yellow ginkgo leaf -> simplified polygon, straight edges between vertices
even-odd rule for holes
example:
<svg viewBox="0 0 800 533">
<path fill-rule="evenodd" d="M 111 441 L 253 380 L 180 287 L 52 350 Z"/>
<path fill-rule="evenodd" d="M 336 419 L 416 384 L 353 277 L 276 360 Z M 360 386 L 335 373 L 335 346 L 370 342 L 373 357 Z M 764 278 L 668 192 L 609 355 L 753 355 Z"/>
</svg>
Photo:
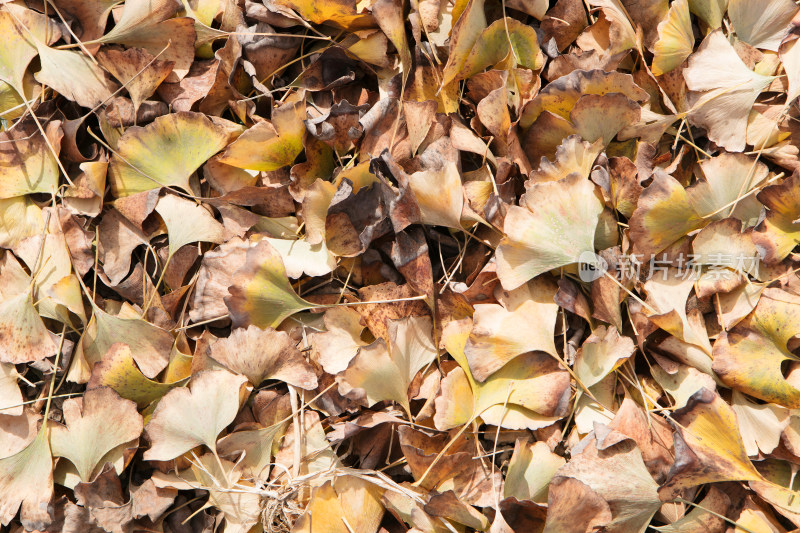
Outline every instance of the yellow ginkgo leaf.
<svg viewBox="0 0 800 533">
<path fill-rule="evenodd" d="M 208 370 L 193 376 L 187 388 L 176 388 L 165 395 L 158 403 L 151 419 L 145 428 L 151 447 L 144 454 L 145 460 L 167 461 L 175 458 L 197 446 L 203 444 L 215 452 L 218 434 L 233 421 L 240 408 L 243 393 L 249 394 L 250 387 L 247 383 L 247 378 L 224 370 Z"/>
<path fill-rule="evenodd" d="M 781 435 L 789 423 L 790 410 L 771 404 L 757 404 L 751 401 L 744 395 L 734 390 L 732 400 L 732 408 L 736 415 L 740 433 L 748 456 L 757 456 L 760 451 L 768 455 L 780 444 Z"/>
<path fill-rule="evenodd" d="M 51 87 L 66 98 L 75 102 L 82 107 L 95 108 L 110 99 L 117 86 L 96 63 L 92 62 L 84 53 L 68 50 L 58 50 L 37 42 L 37 47 L 42 69 L 35 74 L 36 81 Z"/>
<path fill-rule="evenodd" d="M 260 122 L 246 131 L 238 138 L 219 156 L 218 161 L 234 167 L 251 170 L 266 171 L 273 171 L 293 163 L 303 149 L 303 137 L 306 130 L 304 121 L 306 117 L 305 104 L 301 101 L 287 103 L 273 110 L 271 122 L 266 121 Z"/>
<path fill-rule="evenodd" d="M 517 438 L 512 456 L 509 463 L 502 494 L 506 498 L 513 497 L 519 500 L 531 500 L 541 504 L 547 501 L 548 486 L 556 471 L 566 463 L 564 458 L 552 452 L 546 443 L 540 441 L 531 443 Z"/>
<path fill-rule="evenodd" d="M 224 298 L 230 312 L 234 327 L 245 327 L 251 324 L 261 328 L 276 327 L 285 319 L 295 313 L 316 307 L 315 305 L 299 297 L 290 284 L 280 255 L 265 239 L 247 249 L 245 263 L 234 275 L 233 282 L 228 289 L 230 295 Z"/>
<path fill-rule="evenodd" d="M 186 199 L 173 194 L 168 194 L 158 200 L 155 210 L 161 217 L 166 225 L 169 238 L 169 257 L 173 256 L 183 245 L 198 241 L 220 243 L 224 241 L 225 230 L 222 224 L 215 220 L 209 211 L 191 200 Z M 191 220 L 191 224 L 186 223 Z"/>
<path fill-rule="evenodd" d="M 24 95 L 24 79 L 26 70 L 29 64 L 38 53 L 34 42 L 30 35 L 21 25 L 18 18 L 7 9 L 0 10 L 0 32 L 3 36 L 3 45 L 0 49 L 0 79 L 12 87 L 20 97 Z M 33 33 L 37 33 L 35 28 Z"/>
<path fill-rule="evenodd" d="M 622 364 L 635 352 L 635 346 L 633 340 L 625 336 L 620 336 L 616 328 L 600 326 L 585 340 L 576 357 L 574 365 L 574 371 L 584 386 L 591 387 L 599 382 Z"/>
<path fill-rule="evenodd" d="M 788 256 L 800 241 L 800 225 L 795 223 L 800 212 L 800 175 L 794 173 L 780 183 L 766 187 L 757 195 L 758 200 L 767 208 L 766 218 L 760 223 L 752 234 L 752 239 L 759 250 L 759 253 L 766 263 L 773 264 L 781 261 Z"/>
<path fill-rule="evenodd" d="M 101 361 L 93 366 L 91 378 L 87 385 L 88 390 L 98 387 L 108 387 L 114 390 L 123 398 L 134 401 L 139 408 L 144 408 L 162 397 L 173 388 L 182 384 L 185 380 L 172 383 L 163 383 L 146 378 L 136 365 L 129 346 L 121 343 L 115 343 L 109 349 Z"/>
<path fill-rule="evenodd" d="M 721 30 L 715 30 L 705 38 L 695 53 L 689 57 L 689 65 L 683 72 L 687 87 L 692 91 L 689 96 L 691 107 L 689 118 L 691 122 L 706 129 L 708 138 L 730 151 L 739 152 L 744 150 L 746 143 L 746 131 L 749 114 L 757 97 L 772 81 L 774 77 L 757 74 L 748 68 L 742 61 Z"/>
<path fill-rule="evenodd" d="M 0 198 L 5 199 L 35 193 L 53 192 L 57 186 L 59 177 L 58 163 L 49 148 L 47 140 L 56 150 L 60 145 L 63 134 L 58 121 L 52 121 L 45 126 L 46 140 L 34 126 L 29 132 L 20 128 L 10 131 L 0 133 L 0 173 L 4 177 L 0 182 Z M 17 203 L 18 208 L 23 206 Z"/>
<path fill-rule="evenodd" d="M 19 509 L 21 521 L 26 530 L 45 530 L 52 520 L 47 509 L 53 494 L 53 463 L 47 435 L 47 427 L 43 426 L 34 440 L 23 449 L 15 454 L 0 460 L 0 524 L 6 526 L 13 520 Z"/>
<path fill-rule="evenodd" d="M 689 0 L 689 6 L 691 13 L 695 14 L 707 25 L 710 30 L 714 30 L 718 28 L 722 25 L 722 21 L 726 12 L 729 0 Z"/>
<path fill-rule="evenodd" d="M 346 369 L 350 362 L 357 354 L 360 349 L 370 343 L 361 339 L 364 326 L 360 323 L 361 315 L 352 308 L 344 307 L 332 307 L 326 311 L 323 320 L 326 330 L 322 332 L 314 332 L 309 334 L 309 341 L 312 347 L 313 358 L 329 374 L 334 375 Z"/>
<path fill-rule="evenodd" d="M 108 459 L 106 455 L 117 447 L 138 438 L 143 430 L 143 417 L 138 413 L 134 402 L 121 398 L 115 391 L 107 386 L 86 391 L 83 397 L 67 399 L 62 406 L 66 426 L 56 425 L 50 428 L 50 445 L 54 456 L 67 458 L 75 467 L 82 482 L 89 484 Z"/>
<path fill-rule="evenodd" d="M 799 9 L 792 0 L 730 0 L 727 12 L 738 38 L 754 47 L 773 51 L 777 51 L 782 40 L 788 33 L 793 19 Z"/>
<path fill-rule="evenodd" d="M 703 221 L 693 208 L 689 200 L 687 192 L 676 179 L 660 170 L 655 170 L 652 183 L 641 194 L 630 220 L 630 235 L 634 245 L 634 252 L 638 254 L 654 254 L 660 252 L 685 235 L 703 225 Z"/>
<path fill-rule="evenodd" d="M 457 78 L 463 67 L 476 42 L 487 25 L 486 17 L 484 11 L 485 0 L 469 0 L 465 3 L 461 2 L 463 10 L 455 23 L 451 32 L 450 51 L 442 76 L 442 89 L 448 85 Z"/>
<path fill-rule="evenodd" d="M 104 357 L 113 344 L 122 343 L 129 346 L 133 358 L 145 376 L 152 378 L 159 374 L 168 364 L 169 356 L 174 340 L 168 332 L 140 318 L 131 307 L 123 307 L 119 315 L 114 316 L 96 307 L 76 348 L 75 358 L 66 379 L 79 383 L 88 382 L 93 365 Z"/>
<path fill-rule="evenodd" d="M 461 229 L 461 217 L 464 201 L 464 194 L 460 175 L 457 165 L 453 162 L 446 162 L 441 169 L 422 170 L 409 175 L 408 179 L 409 187 L 413 192 L 420 210 L 421 222 L 426 224 L 447 226 L 456 229 Z"/>
<path fill-rule="evenodd" d="M 436 413 L 433 419 L 436 427 L 443 430 L 461 426 L 479 418 L 485 423 L 512 429 L 537 429 L 551 425 L 566 412 L 570 391 L 570 375 L 561 368 L 553 357 L 542 352 L 531 352 L 518 356 L 480 383 L 472 374 L 464 351 L 472 326 L 471 319 L 450 322 L 442 333 L 442 343 L 459 365 L 442 379 L 440 395 L 435 399 Z"/>
<path fill-rule="evenodd" d="M 399 4 L 393 0 L 378 0 L 372 4 L 372 12 L 379 26 L 395 47 L 399 54 L 401 62 L 403 81 L 405 83 L 411 71 L 412 63 L 412 54 L 408 44 L 405 28 L 405 17 L 403 11 L 403 4 Z"/>
<path fill-rule="evenodd" d="M 699 164 L 704 178 L 686 190 L 688 199 L 696 213 L 709 221 L 732 217 L 738 218 L 748 226 L 755 225 L 761 212 L 762 207 L 751 192 L 766 181 L 768 177 L 768 169 L 766 165 L 745 154 L 724 153 L 704 160 Z"/>
<path fill-rule="evenodd" d="M 760 399 L 790 408 L 800 408 L 800 391 L 783 376 L 782 365 L 787 361 L 797 360 L 787 346 L 788 341 L 800 331 L 800 298 L 788 292 L 770 287 L 764 290 L 755 309 L 746 317 L 727 332 L 722 332 L 714 345 L 713 354 L 714 358 L 712 367 L 714 371 L 726 385 Z"/>
<path fill-rule="evenodd" d="M 353 393 L 357 395 L 362 393 L 355 389 L 361 389 L 369 406 L 384 400 L 396 401 L 409 412 L 408 388 L 418 372 L 435 359 L 437 352 L 432 339 L 432 327 L 430 317 L 411 317 L 403 319 L 389 322 L 388 336 L 392 340 L 387 344 L 381 339 L 360 350 L 347 369 L 336 377 L 340 393 L 346 395 Z"/>
<path fill-rule="evenodd" d="M 531 172 L 529 178 L 525 184 L 526 190 L 536 183 L 548 181 L 558 181 L 573 173 L 577 173 L 583 177 L 588 178 L 594 165 L 595 160 L 602 150 L 602 142 L 588 143 L 576 135 L 570 135 L 560 144 L 556 150 L 555 158 L 553 162 L 544 157 L 541 160 L 538 170 Z M 530 210 L 536 207 L 531 205 Z"/>
<path fill-rule="evenodd" d="M 0 415 L 13 416 L 18 416 L 23 414 L 23 398 L 17 380 L 19 375 L 14 365 L 9 363 L 0 363 Z"/>
<path fill-rule="evenodd" d="M 354 531 L 366 533 L 375 533 L 378 529 L 384 511 L 380 501 L 380 488 L 355 476 L 336 476 L 334 482 L 328 481 L 315 489 L 305 513 L 298 519 L 293 528 L 294 533 L 350 533 Z"/>
<path fill-rule="evenodd" d="M 530 26 L 524 24 L 515 19 L 507 17 L 495 21 L 484 30 L 478 38 L 468 55 L 456 79 L 467 79 L 489 67 L 502 62 L 510 53 L 513 60 L 512 65 L 516 65 L 536 71 L 544 65 L 544 59 L 540 50 L 535 30 Z"/>
<path fill-rule="evenodd" d="M 681 65 L 686 58 L 693 52 L 694 44 L 694 37 L 690 15 L 689 0 L 676 0 L 671 4 L 667 18 L 658 25 L 659 40 L 655 44 L 653 61 L 651 69 L 654 75 L 662 75 Z"/>
<path fill-rule="evenodd" d="M 676 497 L 682 489 L 694 487 L 698 485 L 723 481 L 734 481 L 761 480 L 762 478 L 749 460 L 737 428 L 736 416 L 730 406 L 716 393 L 704 388 L 693 395 L 686 406 L 672 413 L 676 431 L 674 435 L 676 455 L 675 462 L 669 472 L 666 481 L 659 489 L 659 495 L 666 499 Z"/>
<path fill-rule="evenodd" d="M 669 271 L 656 274 L 646 281 L 643 288 L 647 295 L 645 314 L 652 322 L 684 342 L 700 347 L 705 353 L 710 354 L 712 350 L 702 315 L 695 309 L 687 313 L 686 303 L 690 294 L 694 287 L 695 281 L 691 276 L 685 276 L 677 269 L 669 269 Z"/>
<path fill-rule="evenodd" d="M 273 445 L 286 428 L 286 423 L 279 423 L 263 428 L 237 431 L 225 436 L 217 442 L 217 451 L 220 456 L 242 456 L 238 464 L 243 476 L 253 479 L 263 480 L 269 475 L 270 471 L 269 467 L 271 463 Z"/>
<path fill-rule="evenodd" d="M 474 324 L 464 349 L 472 375 L 479 381 L 483 381 L 518 355 L 535 350 L 543 351 L 555 356 L 557 355 L 554 339 L 554 335 L 559 306 L 555 303 L 554 298 L 558 288 L 554 282 L 546 277 L 542 276 L 533 279 L 526 284 L 504 294 L 498 298 L 501 304 L 475 304 Z"/>
<path fill-rule="evenodd" d="M 129 127 L 120 139 L 118 146 L 119 154 L 114 156 L 109 167 L 109 181 L 113 194 L 118 197 L 122 197 L 163 186 L 176 186 L 190 192 L 189 180 L 193 173 L 212 156 L 226 146 L 228 139 L 227 133 L 201 113 L 179 112 L 159 117 L 145 127 Z"/>
<path fill-rule="evenodd" d="M 292 9 L 303 19 L 317 24 L 330 23 L 338 27 L 353 30 L 368 27 L 374 27 L 374 18 L 367 14 L 361 14 L 357 12 L 359 4 L 354 0 L 337 0 L 322 2 L 315 0 L 277 0 L 276 5 Z"/>
<path fill-rule="evenodd" d="M 634 83 L 632 76 L 618 72 L 606 72 L 602 70 L 576 70 L 548 84 L 526 105 L 521 114 L 519 124 L 521 128 L 528 129 L 543 112 L 549 112 L 569 120 L 571 110 L 583 95 L 600 95 L 610 93 L 621 93 L 635 102 L 645 102 L 648 98 L 647 93 Z"/>
<path fill-rule="evenodd" d="M 603 202 L 593 183 L 579 175 L 573 174 L 560 181 L 535 184 L 528 189 L 520 203 L 529 206 L 536 206 L 534 210 L 518 206 L 510 206 L 504 222 L 505 236 L 498 247 L 496 255 L 498 276 L 504 288 L 510 291 L 546 271 L 576 263 L 583 252 L 594 253 L 594 237 L 603 207 Z"/>
</svg>

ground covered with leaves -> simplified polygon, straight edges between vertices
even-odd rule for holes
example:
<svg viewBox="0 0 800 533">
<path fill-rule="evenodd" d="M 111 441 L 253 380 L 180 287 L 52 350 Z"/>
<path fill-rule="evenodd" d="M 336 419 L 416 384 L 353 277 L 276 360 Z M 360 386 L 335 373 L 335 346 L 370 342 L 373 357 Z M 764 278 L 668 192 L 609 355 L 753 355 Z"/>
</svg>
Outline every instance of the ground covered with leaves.
<svg viewBox="0 0 800 533">
<path fill-rule="evenodd" d="M 94 532 L 502 533 L 787 532 L 800 526 L 800 256 L 794 251 L 800 241 L 800 16 L 793 0 L 182 0 L 0 0 L 0 521 L 5 531 Z"/>
</svg>

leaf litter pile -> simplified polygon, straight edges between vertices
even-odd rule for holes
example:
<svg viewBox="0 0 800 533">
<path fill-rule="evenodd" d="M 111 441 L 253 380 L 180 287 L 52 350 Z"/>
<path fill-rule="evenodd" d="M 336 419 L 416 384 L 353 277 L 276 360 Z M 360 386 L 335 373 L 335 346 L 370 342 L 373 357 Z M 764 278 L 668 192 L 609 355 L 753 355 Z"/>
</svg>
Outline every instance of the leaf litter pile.
<svg viewBox="0 0 800 533">
<path fill-rule="evenodd" d="M 10 532 L 267 532 L 362 533 L 490 531 L 494 533 L 787 532 L 800 527 L 800 259 L 800 43 L 800 16 L 793 0 L 245 0 L 0 0 L 0 524 Z"/>
</svg>

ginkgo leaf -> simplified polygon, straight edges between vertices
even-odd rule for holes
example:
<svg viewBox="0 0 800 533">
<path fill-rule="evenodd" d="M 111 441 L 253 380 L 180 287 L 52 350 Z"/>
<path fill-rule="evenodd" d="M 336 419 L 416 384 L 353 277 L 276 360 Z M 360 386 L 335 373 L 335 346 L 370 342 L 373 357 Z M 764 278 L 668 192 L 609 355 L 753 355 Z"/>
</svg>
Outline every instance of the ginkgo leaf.
<svg viewBox="0 0 800 533">
<path fill-rule="evenodd" d="M 744 395 L 734 390 L 731 406 L 736 415 L 740 433 L 748 456 L 757 456 L 760 450 L 765 454 L 769 454 L 777 447 L 780 442 L 781 435 L 789 423 L 789 410 L 773 404 L 757 404 L 751 401 Z"/>
<path fill-rule="evenodd" d="M 651 69 L 654 75 L 658 76 L 669 72 L 683 63 L 693 51 L 694 45 L 694 37 L 690 15 L 689 0 L 677 0 L 671 3 L 667 18 L 658 25 L 659 38 L 654 47 L 654 56 Z"/>
<path fill-rule="evenodd" d="M 173 194 L 168 194 L 159 199 L 155 209 L 164 221 L 169 235 L 169 257 L 173 256 L 183 245 L 198 241 L 220 243 L 224 241 L 224 228 L 222 224 L 216 221 L 209 211 L 191 200 L 185 199 Z M 191 224 L 186 223 L 191 219 Z"/>
<path fill-rule="evenodd" d="M 748 226 L 755 225 L 761 211 L 761 206 L 750 192 L 765 182 L 768 176 L 768 168 L 763 163 L 743 154 L 725 153 L 705 160 L 700 163 L 705 181 L 699 181 L 687 190 L 688 199 L 696 213 L 707 220 L 719 220 L 729 217 L 735 217 L 743 221 Z"/>
<path fill-rule="evenodd" d="M 271 426 L 257 429 L 236 431 L 221 438 L 217 443 L 218 454 L 224 456 L 245 454 L 239 462 L 242 475 L 257 479 L 265 479 L 268 475 L 272 457 L 272 449 L 275 442 L 286 427 L 286 423 L 278 423 Z"/>
<path fill-rule="evenodd" d="M 464 201 L 464 197 L 461 179 L 457 166 L 454 162 L 446 162 L 442 168 L 419 171 L 408 176 L 409 187 L 413 192 L 420 210 L 421 222 L 426 224 L 446 226 L 457 229 L 461 228 L 461 218 Z"/>
<path fill-rule="evenodd" d="M 531 500 L 541 504 L 547 500 L 547 496 L 549 484 L 558 469 L 564 465 L 566 461 L 560 456 L 552 452 L 546 444 L 540 441 L 531 443 L 518 439 L 515 444 L 514 450 L 509 463 L 503 490 L 504 497 L 514 497 L 520 500 Z"/>
<path fill-rule="evenodd" d="M 30 288 L 14 296 L 5 298 L 0 305 L 0 362 L 16 364 L 37 361 L 56 354 L 57 347 L 34 305 Z"/>
<path fill-rule="evenodd" d="M 17 380 L 19 375 L 14 365 L 9 363 L 0 363 L 0 415 L 15 416 L 23 415 L 23 398 Z"/>
<path fill-rule="evenodd" d="M 400 404 L 409 412 L 408 388 L 418 372 L 435 359 L 437 352 L 432 340 L 432 328 L 430 319 L 426 317 L 411 317 L 389 322 L 389 337 L 391 341 L 387 344 L 381 339 L 370 345 L 362 348 L 346 370 L 336 377 L 341 394 L 346 395 L 357 389 L 362 389 L 369 406 L 383 400 L 391 400 Z"/>
<path fill-rule="evenodd" d="M 368 533 L 374 533 L 378 530 L 384 507 L 380 504 L 377 488 L 368 482 L 353 476 L 338 476 L 333 482 L 327 481 L 316 489 L 312 495 L 306 512 L 295 523 L 293 530 L 299 533 L 349 533 L 353 531 Z"/>
<path fill-rule="evenodd" d="M 498 64 L 511 54 L 515 64 L 536 71 L 544 65 L 544 58 L 539 48 L 538 39 L 532 27 L 524 24 L 513 18 L 502 18 L 495 21 L 482 32 L 471 49 L 456 79 L 467 79 L 489 67 Z"/>
<path fill-rule="evenodd" d="M 547 271 L 578 262 L 580 255 L 585 252 L 593 253 L 595 232 L 603 207 L 603 203 L 593 183 L 579 175 L 573 174 L 560 181 L 535 184 L 527 190 L 521 204 L 535 207 L 535 209 L 513 206 L 509 208 L 504 225 L 505 236 L 498 247 L 496 256 L 498 276 L 505 289 L 510 290 Z"/>
<path fill-rule="evenodd" d="M 712 351 L 704 321 L 697 311 L 687 312 L 686 305 L 689 295 L 694 287 L 695 280 L 690 276 L 684 276 L 676 269 L 671 269 L 667 272 L 662 272 L 647 280 L 644 285 L 644 290 L 647 295 L 646 303 L 648 307 L 645 311 L 646 316 L 656 325 L 685 342 L 699 347 L 708 355 Z"/>
<path fill-rule="evenodd" d="M 681 518 L 670 524 L 653 528 L 661 533 L 698 533 L 715 529 L 721 529 L 725 527 L 725 521 L 720 517 L 726 515 L 731 505 L 730 498 L 721 490 L 712 484 L 708 492 L 699 505 L 693 508 Z M 736 520 L 737 528 L 743 526 L 747 527 L 751 524 L 743 524 L 741 516 Z"/>
<path fill-rule="evenodd" d="M 0 79 L 10 85 L 20 95 L 24 95 L 24 78 L 27 67 L 38 53 L 35 44 L 27 32 L 9 10 L 3 8 L 0 12 L 0 32 L 3 36 L 4 43 L 0 53 Z"/>
<path fill-rule="evenodd" d="M 190 472 L 181 473 L 181 477 L 193 482 L 189 486 L 199 486 L 208 491 L 209 501 L 219 511 L 225 522 L 225 529 L 243 533 L 249 531 L 258 522 L 261 515 L 260 494 L 245 490 L 230 490 L 234 487 L 247 487 L 241 480 L 241 471 L 236 469 L 234 464 L 229 461 L 219 459 L 216 455 L 207 453 L 192 462 Z"/>
<path fill-rule="evenodd" d="M 580 378 L 584 386 L 591 387 L 599 382 L 623 363 L 635 352 L 635 346 L 633 340 L 628 337 L 620 336 L 616 328 L 607 328 L 601 325 L 587 338 L 576 356 L 574 367 L 575 374 Z"/>
<path fill-rule="evenodd" d="M 148 379 L 137 367 L 128 344 L 114 343 L 100 361 L 94 365 L 91 377 L 87 385 L 88 390 L 99 387 L 109 387 L 115 391 L 123 398 L 134 401 L 138 407 L 143 408 L 162 397 L 173 388 L 182 384 L 184 380 L 173 383 L 163 383 Z"/>
<path fill-rule="evenodd" d="M 672 418 L 675 424 L 676 431 L 674 435 L 676 455 L 676 460 L 668 475 L 667 481 L 659 488 L 659 494 L 665 498 L 675 497 L 681 489 L 693 487 L 701 484 L 732 480 L 758 480 L 762 479 L 748 458 L 742 441 L 737 430 L 736 417 L 730 406 L 716 393 L 704 388 L 693 395 L 686 406 L 673 412 Z"/>
<path fill-rule="evenodd" d="M 407 79 L 411 72 L 412 64 L 412 54 L 409 47 L 405 29 L 405 19 L 402 6 L 391 0 L 378 0 L 372 4 L 372 11 L 379 26 L 395 47 L 400 56 L 402 68 L 403 82 Z"/>
<path fill-rule="evenodd" d="M 53 493 L 53 464 L 47 434 L 47 430 L 44 426 L 33 441 L 16 454 L 0 459 L 0 524 L 6 526 L 14 519 L 19 509 L 21 521 L 26 530 L 45 530 L 51 521 L 48 509 Z"/>
<path fill-rule="evenodd" d="M 226 146 L 229 137 L 221 128 L 199 113 L 179 112 L 159 117 L 145 127 L 129 127 L 120 139 L 118 147 L 119 155 L 113 157 L 109 169 L 109 182 L 113 194 L 119 198 L 163 186 L 176 186 L 190 192 L 189 179 L 194 172 L 212 156 Z"/>
<path fill-rule="evenodd" d="M 758 200 L 768 208 L 765 219 L 760 223 L 752 234 L 752 239 L 765 262 L 771 264 L 776 263 L 786 258 L 800 241 L 800 226 L 794 222 L 800 209 L 800 175 L 793 173 L 790 177 L 780 183 L 766 187 L 757 195 Z"/>
<path fill-rule="evenodd" d="M 50 428 L 50 445 L 54 456 L 67 458 L 76 468 L 82 482 L 86 483 L 91 482 L 98 469 L 103 467 L 105 456 L 115 448 L 139 437 L 143 428 L 143 419 L 137 411 L 135 403 L 122 398 L 108 386 L 87 391 L 81 398 L 72 398 L 65 401 L 62 408 L 64 415 L 65 426 L 56 425 Z"/>
<path fill-rule="evenodd" d="M 312 347 L 313 358 L 327 373 L 334 375 L 346 369 L 351 361 L 362 347 L 366 346 L 370 343 L 361 339 L 364 326 L 360 323 L 361 315 L 353 309 L 345 307 L 334 307 L 326 310 L 323 320 L 325 327 L 325 332 L 314 332 L 309 335 L 309 341 Z"/>
<path fill-rule="evenodd" d="M 173 459 L 202 444 L 216 452 L 217 435 L 232 422 L 239 410 L 242 394 L 251 390 L 246 377 L 223 370 L 208 370 L 193 376 L 187 388 L 176 388 L 167 393 L 158 403 L 152 417 L 144 429 L 152 446 L 144 454 L 146 460 L 156 460 L 165 461 Z"/>
<path fill-rule="evenodd" d="M 365 26 L 370 27 L 375 23 L 371 15 L 356 13 L 357 4 L 355 0 L 338 0 L 331 2 L 320 3 L 315 0 L 278 0 L 275 6 L 284 6 L 295 11 L 304 19 L 318 24 L 328 22 L 332 23 L 338 27 L 357 29 Z"/>
<path fill-rule="evenodd" d="M 105 72 L 84 54 L 76 51 L 55 49 L 37 43 L 37 47 L 42 69 L 34 75 L 36 80 L 51 87 L 68 99 L 75 101 L 78 105 L 89 108 L 95 108 L 110 99 L 112 94 L 117 88 L 116 84 L 107 77 Z"/>
<path fill-rule="evenodd" d="M 674 408 L 682 408 L 687 404 L 692 395 L 702 388 L 713 391 L 717 388 L 713 377 L 690 366 L 680 366 L 677 371 L 672 374 L 668 373 L 655 365 L 652 370 L 653 377 L 662 388 L 666 392 L 674 399 Z"/>
<path fill-rule="evenodd" d="M 92 366 L 103 358 L 107 351 L 116 343 L 127 344 L 135 361 L 146 377 L 153 378 L 166 367 L 174 339 L 168 332 L 136 316 L 136 312 L 130 309 L 122 311 L 118 317 L 96 308 L 76 348 L 76 356 L 66 379 L 79 383 L 87 382 L 91 373 Z"/>
<path fill-rule="evenodd" d="M 799 10 L 796 4 L 790 0 L 730 0 L 727 12 L 738 38 L 754 47 L 773 51 L 777 51 L 779 46 L 789 30 L 792 20 Z"/>
<path fill-rule="evenodd" d="M 525 183 L 526 191 L 532 184 L 548 181 L 558 181 L 575 172 L 585 178 L 589 177 L 595 161 L 602 150 L 602 145 L 599 140 L 594 143 L 588 143 L 576 135 L 568 136 L 558 147 L 553 162 L 543 157 L 537 170 L 530 173 L 529 178 Z"/>
<path fill-rule="evenodd" d="M 569 374 L 558 366 L 557 360 L 542 352 L 531 352 L 518 356 L 480 383 L 471 373 L 465 350 L 471 328 L 471 321 L 466 319 L 449 323 L 443 331 L 442 341 L 448 352 L 459 365 L 441 380 L 441 393 L 435 400 L 436 411 L 434 422 L 438 429 L 448 429 L 464 425 L 479 417 L 483 422 L 511 429 L 537 429 L 548 426 L 555 422 L 564 411 L 570 393 Z"/>
<path fill-rule="evenodd" d="M 487 22 L 484 10 L 484 0 L 468 0 L 466 4 L 462 4 L 463 10 L 454 25 L 451 34 L 450 52 L 442 76 L 441 86 L 444 87 L 451 83 L 460 73 L 476 41 L 487 26 Z"/>
<path fill-rule="evenodd" d="M 474 324 L 464 350 L 472 374 L 479 382 L 484 380 L 518 355 L 535 350 L 540 350 L 555 356 L 557 354 L 554 339 L 555 326 L 559 307 L 554 300 L 557 289 L 555 283 L 544 277 L 537 277 L 526 284 L 503 295 L 499 300 L 503 305 L 493 304 L 475 304 Z"/>
<path fill-rule="evenodd" d="M 194 59 L 193 54 L 196 35 L 192 18 L 172 18 L 180 4 L 166 0 L 126 0 L 121 16 L 112 30 L 98 38 L 96 42 L 125 44 L 130 47 L 146 49 L 153 56 L 158 55 L 164 60 L 173 62 L 176 78 L 181 79 L 187 74 Z"/>
<path fill-rule="evenodd" d="M 304 122 L 306 115 L 306 110 L 303 102 L 290 102 L 273 110 L 271 122 L 263 121 L 248 129 L 219 156 L 219 162 L 238 168 L 263 171 L 273 171 L 293 163 L 303 149 L 303 136 L 306 130 Z"/>
<path fill-rule="evenodd" d="M 570 113 L 570 119 L 580 137 L 589 142 L 603 141 L 603 145 L 608 145 L 617 135 L 622 130 L 638 122 L 641 115 L 641 107 L 634 101 L 622 94 L 590 95 L 580 97 Z"/>
<path fill-rule="evenodd" d="M 27 134 L 16 130 L 0 132 L 0 171 L 3 175 L 3 179 L 0 183 L 0 198 L 10 198 L 35 193 L 53 192 L 58 184 L 59 172 L 58 164 L 53 154 L 49 149 L 47 141 L 56 149 L 60 146 L 63 133 L 59 122 L 55 121 L 47 124 L 45 128 L 47 139 L 37 130 Z"/>
<path fill-rule="evenodd" d="M 660 170 L 656 170 L 651 184 L 643 190 L 630 220 L 630 233 L 635 253 L 650 254 L 658 253 L 688 233 L 702 226 L 702 218 L 694 211 L 686 191 L 676 179 Z"/>
<path fill-rule="evenodd" d="M 98 52 L 97 58 L 101 65 L 113 75 L 116 80 L 125 85 L 125 88 L 130 96 L 134 106 L 134 110 L 138 110 L 142 103 L 154 93 L 156 89 L 171 72 L 174 65 L 172 62 L 157 60 L 150 54 L 144 50 L 136 48 L 132 48 L 123 51 L 107 48 Z"/>
<path fill-rule="evenodd" d="M 720 27 L 728 5 L 729 0 L 689 0 L 689 6 L 691 13 L 697 15 L 700 19 L 706 23 L 710 30 L 714 30 Z"/>
<path fill-rule="evenodd" d="M 609 504 L 613 519 L 604 527 L 609 531 L 643 533 L 655 512 L 660 508 L 662 503 L 657 492 L 658 486 L 650 475 L 642 459 L 641 452 L 634 441 L 601 425 L 596 425 L 594 434 L 588 437 L 573 449 L 571 460 L 556 472 L 553 483 L 562 478 L 573 478 L 587 485 Z"/>
<path fill-rule="evenodd" d="M 307 239 L 286 239 L 264 238 L 281 256 L 289 278 L 299 278 L 304 274 L 311 276 L 323 276 L 335 270 L 337 264 L 334 256 L 327 248 L 324 241 L 315 245 L 309 243 Z"/>
<path fill-rule="evenodd" d="M 229 337 L 217 341 L 211 345 L 208 355 L 233 372 L 245 375 L 255 387 L 268 379 L 276 379 L 300 388 L 311 390 L 317 387 L 317 378 L 312 369 L 287 333 L 270 328 L 262 329 L 252 325 L 247 328 L 239 328 L 234 330 Z"/>
<path fill-rule="evenodd" d="M 234 274 L 233 283 L 228 289 L 231 294 L 224 299 L 230 311 L 234 327 L 244 327 L 252 324 L 260 328 L 275 327 L 292 314 L 315 307 L 315 305 L 299 297 L 290 284 L 280 254 L 266 241 L 261 241 L 247 250 L 245 264 Z"/>
<path fill-rule="evenodd" d="M 520 116 L 519 126 L 527 130 L 542 113 L 549 112 L 567 119 L 578 100 L 585 95 L 601 95 L 609 93 L 621 93 L 635 102 L 645 102 L 648 98 L 647 93 L 634 83 L 632 76 L 618 72 L 607 72 L 600 70 L 577 70 L 561 77 L 545 86 L 525 107 Z"/>
<path fill-rule="evenodd" d="M 775 78 L 758 74 L 746 67 L 720 29 L 710 33 L 703 41 L 694 54 L 689 57 L 689 65 L 683 72 L 687 87 L 691 90 L 691 110 L 688 116 L 693 123 L 706 129 L 708 138 L 730 151 L 739 152 L 744 150 L 746 143 L 746 129 L 748 117 L 757 97 Z"/>
<path fill-rule="evenodd" d="M 787 342 L 800 331 L 800 298 L 782 290 L 769 288 L 764 290 L 755 309 L 745 318 L 728 331 L 721 333 L 714 345 L 713 370 L 726 385 L 768 402 L 792 408 L 800 407 L 800 391 L 783 376 L 782 366 L 785 361 L 794 361 L 795 357 L 787 347 Z"/>
</svg>

